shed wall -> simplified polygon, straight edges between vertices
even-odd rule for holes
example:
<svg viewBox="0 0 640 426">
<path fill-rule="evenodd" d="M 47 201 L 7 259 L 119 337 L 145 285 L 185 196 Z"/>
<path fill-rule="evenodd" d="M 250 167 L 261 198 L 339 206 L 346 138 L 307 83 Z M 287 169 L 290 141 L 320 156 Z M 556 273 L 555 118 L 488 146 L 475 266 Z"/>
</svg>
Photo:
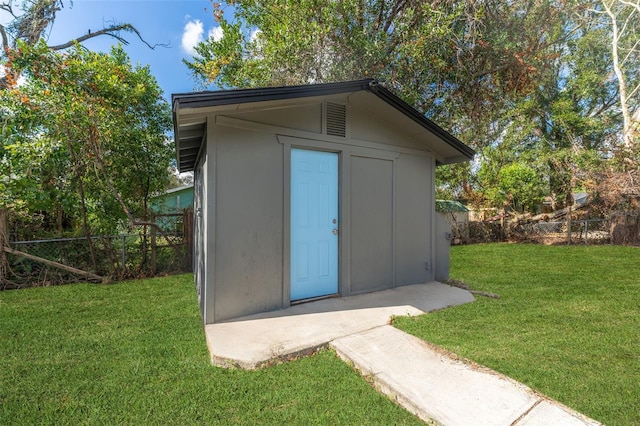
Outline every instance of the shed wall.
<svg viewBox="0 0 640 426">
<path fill-rule="evenodd" d="M 237 112 L 232 114 L 232 116 L 244 120 L 275 126 L 285 127 L 291 129 L 307 131 L 320 134 L 322 131 L 322 104 L 318 102 L 314 103 L 301 105 L 295 108 L 275 108 L 266 110 Z M 285 113 L 282 112 L 286 109 Z"/>
<path fill-rule="evenodd" d="M 319 131 L 322 127 L 321 104 L 300 109 L 278 109 L 277 121 L 256 112 L 227 114 L 217 125 L 215 115 L 209 116 L 207 154 L 198 164 L 197 176 L 206 184 L 201 201 L 196 193 L 196 205 L 202 204 L 207 223 L 201 223 L 203 251 L 197 251 L 196 283 L 207 277 L 203 309 L 205 324 L 289 306 L 288 250 L 289 224 L 288 220 L 290 174 L 288 157 L 291 147 L 337 152 L 340 156 L 340 275 L 339 292 L 344 296 L 433 280 L 434 248 L 433 236 L 434 220 L 433 174 L 436 159 L 425 149 L 411 149 L 414 140 L 399 140 L 381 145 L 381 141 L 392 138 L 393 132 L 387 131 L 373 142 L 325 136 Z M 370 130 L 357 128 L 368 123 L 350 122 L 352 133 L 364 137 Z M 289 112 L 296 117 L 295 130 L 282 127 Z M 396 137 L 403 138 L 399 128 Z"/>
<path fill-rule="evenodd" d="M 273 135 L 219 126 L 216 130 L 216 227 L 215 321 L 271 310 L 282 307 L 283 259 L 283 148 Z"/>
</svg>

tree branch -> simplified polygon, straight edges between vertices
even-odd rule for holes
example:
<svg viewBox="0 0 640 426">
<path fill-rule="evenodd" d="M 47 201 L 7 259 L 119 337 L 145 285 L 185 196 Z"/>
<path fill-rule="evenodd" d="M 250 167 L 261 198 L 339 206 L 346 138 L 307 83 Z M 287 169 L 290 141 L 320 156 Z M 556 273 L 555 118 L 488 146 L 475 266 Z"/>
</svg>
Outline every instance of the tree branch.
<svg viewBox="0 0 640 426">
<path fill-rule="evenodd" d="M 627 60 L 633 54 L 638 52 L 636 52 L 636 48 L 639 44 L 640 46 L 640 39 L 638 39 L 635 43 L 629 50 L 629 51 L 625 57 L 621 62 L 621 65 L 624 65 Z"/>
<path fill-rule="evenodd" d="M 621 37 L 623 33 L 624 34 L 629 23 L 629 22 L 633 22 L 632 19 L 632 17 L 635 12 L 633 9 L 630 14 L 627 17 L 621 29 L 619 29 L 618 33 L 619 33 Z"/>
<path fill-rule="evenodd" d="M 628 95 L 628 97 L 629 99 L 633 97 L 640 88 L 640 84 L 638 84 Z"/>
<path fill-rule="evenodd" d="M 0 6 L 0 10 L 3 10 L 11 14 L 14 19 L 18 18 L 17 17 L 13 10 L 11 3 L 10 1 L 9 3 L 3 2 Z"/>
<path fill-rule="evenodd" d="M 7 246 L 0 247 L 0 251 L 1 250 L 7 253 L 22 257 L 42 263 L 46 265 L 61 269 L 76 274 L 85 276 L 93 280 L 104 283 L 106 282 L 105 278 L 96 274 L 86 271 L 75 268 L 53 261 L 26 253 L 13 249 Z"/>
<path fill-rule="evenodd" d="M 8 39 L 5 28 L 4 26 L 0 24 L 0 34 L 2 37 L 2 42 L 3 52 L 6 53 L 8 52 L 9 46 Z"/>
<path fill-rule="evenodd" d="M 640 2 L 636 1 L 636 3 L 631 3 L 633 2 L 623 0 L 619 0 L 622 4 L 633 7 L 634 8 L 639 12 L 640 12 Z"/>
<path fill-rule="evenodd" d="M 85 41 L 99 36 L 106 35 L 113 37 L 125 45 L 129 45 L 129 42 L 118 34 L 118 32 L 123 31 L 133 33 L 145 44 L 152 50 L 159 46 L 162 47 L 168 47 L 168 44 L 156 44 L 152 45 L 144 39 L 138 30 L 132 25 L 127 23 L 123 24 L 114 25 L 94 32 L 90 31 L 86 34 L 63 44 L 53 46 L 49 46 L 50 49 L 55 50 L 62 50 L 70 47 L 77 43 L 81 43 Z"/>
<path fill-rule="evenodd" d="M 619 96 L 618 89 L 616 89 L 615 94 L 614 92 L 608 100 L 605 99 L 600 107 L 596 110 L 594 110 L 588 111 L 587 116 L 590 118 L 596 117 L 598 116 L 606 110 L 607 110 L 614 105 L 617 101 Z"/>
</svg>

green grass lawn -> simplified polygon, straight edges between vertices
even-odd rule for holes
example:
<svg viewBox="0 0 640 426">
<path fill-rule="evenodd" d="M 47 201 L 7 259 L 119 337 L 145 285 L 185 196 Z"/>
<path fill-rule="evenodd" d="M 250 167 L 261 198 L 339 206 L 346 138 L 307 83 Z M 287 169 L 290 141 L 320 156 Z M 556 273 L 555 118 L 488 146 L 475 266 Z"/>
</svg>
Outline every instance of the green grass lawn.
<svg viewBox="0 0 640 426">
<path fill-rule="evenodd" d="M 477 297 L 477 302 L 414 318 L 398 318 L 393 324 L 399 328 L 509 376 L 607 425 L 640 425 L 640 248 L 612 246 L 555 246 L 490 244 L 452 247 L 451 277 L 466 282 L 474 289 L 497 293 L 502 296 L 500 300 Z"/>
<path fill-rule="evenodd" d="M 0 424 L 189 424 L 385 424 L 420 424 L 419 420 L 378 393 L 351 368 L 327 350 L 307 358 L 252 372 L 216 368 L 210 364 L 198 311 L 192 276 L 184 275 L 157 279 L 127 282 L 111 285 L 90 285 L 84 284 L 0 292 Z"/>
</svg>

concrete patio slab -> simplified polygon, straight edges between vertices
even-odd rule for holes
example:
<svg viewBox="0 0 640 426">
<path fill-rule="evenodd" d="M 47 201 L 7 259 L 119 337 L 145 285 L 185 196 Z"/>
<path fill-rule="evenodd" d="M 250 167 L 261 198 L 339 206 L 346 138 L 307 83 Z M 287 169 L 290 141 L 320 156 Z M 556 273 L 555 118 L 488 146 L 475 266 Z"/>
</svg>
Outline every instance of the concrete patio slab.
<svg viewBox="0 0 640 426">
<path fill-rule="evenodd" d="M 239 318 L 225 322 L 205 326 L 206 337 L 213 364 L 221 366 L 233 366 L 248 369 L 252 369 L 278 361 L 310 353 L 338 338 L 387 324 L 392 316 L 417 315 L 427 312 L 474 301 L 473 295 L 467 291 L 437 282 L 399 287 L 394 289 L 342 298 L 334 298 L 296 305 L 286 309 Z"/>
<path fill-rule="evenodd" d="M 407 409 L 425 421 L 434 420 L 444 425 L 490 425 L 513 426 L 529 425 L 582 426 L 600 424 L 533 391 L 529 388 L 509 378 L 487 368 L 452 358 L 443 351 L 415 337 L 405 333 L 389 325 L 386 325 L 334 340 L 330 344 L 342 359 L 352 363 L 362 374 L 371 378 L 380 391 L 390 396 Z"/>
</svg>

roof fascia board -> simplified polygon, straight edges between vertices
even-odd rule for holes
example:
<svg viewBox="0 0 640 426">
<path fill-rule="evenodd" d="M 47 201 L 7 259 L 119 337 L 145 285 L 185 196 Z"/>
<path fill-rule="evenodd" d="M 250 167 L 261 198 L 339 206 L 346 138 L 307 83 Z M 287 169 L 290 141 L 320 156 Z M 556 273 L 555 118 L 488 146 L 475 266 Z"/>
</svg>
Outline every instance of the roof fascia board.
<svg viewBox="0 0 640 426">
<path fill-rule="evenodd" d="M 267 101 L 280 100 L 318 96 L 325 96 L 353 91 L 368 90 L 370 83 L 376 80 L 372 79 L 354 81 L 309 85 L 275 87 L 271 88 L 243 89 L 224 91 L 190 93 L 182 94 L 172 94 L 172 101 L 174 111 L 185 108 L 196 108 L 214 105 L 226 105 Z"/>
<path fill-rule="evenodd" d="M 316 104 L 321 100 L 342 99 L 346 97 L 345 93 L 332 95 L 297 98 L 290 98 L 274 100 L 268 100 L 260 102 L 253 102 L 226 104 L 214 104 L 203 107 L 197 107 L 195 108 L 190 105 L 181 108 L 179 114 L 183 124 L 188 121 L 199 122 L 204 121 L 204 118 L 212 114 L 225 114 L 231 112 L 236 113 L 257 112 L 270 111 L 294 107 L 302 107 Z M 347 95 L 354 92 L 348 92 Z"/>
</svg>

